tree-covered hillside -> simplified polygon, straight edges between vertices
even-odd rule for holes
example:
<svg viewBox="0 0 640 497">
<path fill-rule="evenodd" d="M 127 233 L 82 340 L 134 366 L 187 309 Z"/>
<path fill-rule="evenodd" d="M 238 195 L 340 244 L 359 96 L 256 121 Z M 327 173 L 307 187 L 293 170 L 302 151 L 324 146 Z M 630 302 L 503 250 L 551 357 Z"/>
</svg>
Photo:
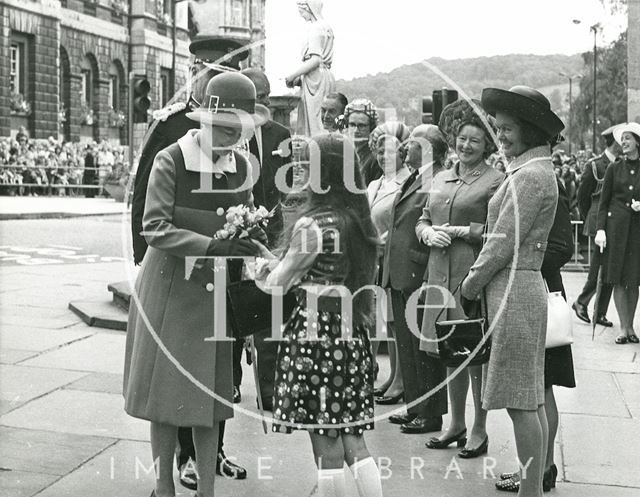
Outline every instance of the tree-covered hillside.
<svg viewBox="0 0 640 497">
<path fill-rule="evenodd" d="M 364 97 L 371 99 L 379 108 L 394 108 L 398 118 L 412 125 L 420 121 L 421 97 L 431 95 L 432 90 L 456 87 L 445 79 L 448 78 L 467 94 L 474 98 L 479 97 L 482 89 L 486 87 L 508 88 L 517 84 L 523 84 L 540 89 L 544 92 L 561 89 L 562 100 L 558 103 L 558 95 L 546 94 L 550 99 L 561 105 L 568 90 L 568 80 L 558 73 L 575 74 L 585 71 L 582 56 L 550 55 L 545 56 L 517 54 L 512 55 L 450 60 L 431 58 L 424 63 L 402 66 L 388 73 L 381 73 L 348 81 L 338 80 L 338 90 L 346 94 L 349 99 Z"/>
</svg>

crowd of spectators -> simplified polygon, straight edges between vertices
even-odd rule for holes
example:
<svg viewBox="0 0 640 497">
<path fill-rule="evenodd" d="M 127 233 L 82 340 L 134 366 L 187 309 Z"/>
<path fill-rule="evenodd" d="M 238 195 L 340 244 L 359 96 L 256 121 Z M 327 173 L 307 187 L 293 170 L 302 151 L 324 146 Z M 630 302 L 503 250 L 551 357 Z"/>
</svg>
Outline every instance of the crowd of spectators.
<svg viewBox="0 0 640 497">
<path fill-rule="evenodd" d="M 104 194 L 103 188 L 104 183 L 113 179 L 123 181 L 128 177 L 129 169 L 125 147 L 105 142 L 63 142 L 52 137 L 45 139 L 30 139 L 25 130 L 20 130 L 14 138 L 0 137 L 0 195 L 36 196 L 49 195 L 91 197 Z"/>
</svg>

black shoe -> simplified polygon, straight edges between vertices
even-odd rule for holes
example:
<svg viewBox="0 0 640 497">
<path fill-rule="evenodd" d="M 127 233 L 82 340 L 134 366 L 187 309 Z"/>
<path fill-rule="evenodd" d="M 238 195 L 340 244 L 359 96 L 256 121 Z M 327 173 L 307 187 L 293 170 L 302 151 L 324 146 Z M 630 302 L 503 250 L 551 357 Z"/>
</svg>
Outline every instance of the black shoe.
<svg viewBox="0 0 640 497">
<path fill-rule="evenodd" d="M 241 401 L 241 395 L 239 387 L 234 386 L 233 389 L 233 403 L 240 403 Z"/>
<path fill-rule="evenodd" d="M 404 396 L 404 392 L 401 392 L 401 393 L 395 396 L 389 396 L 385 395 L 381 397 L 375 399 L 375 402 L 380 405 L 391 405 L 399 403 L 402 400 Z"/>
<path fill-rule="evenodd" d="M 603 315 L 597 318 L 596 324 L 606 327 L 613 327 L 613 323 L 609 320 L 606 318 L 607 317 Z"/>
<path fill-rule="evenodd" d="M 224 452 L 219 452 L 217 455 L 216 474 L 220 476 L 224 476 L 225 478 L 232 479 L 241 480 L 246 479 L 247 475 L 246 469 L 243 468 L 235 464 L 225 456 Z"/>
<path fill-rule="evenodd" d="M 402 425 L 407 424 L 413 421 L 417 416 L 418 415 L 414 414 L 406 413 L 408 414 L 400 415 L 393 415 L 389 417 L 389 422 L 393 424 Z"/>
<path fill-rule="evenodd" d="M 442 426 L 442 421 L 441 417 L 430 417 L 418 416 L 410 422 L 402 425 L 400 429 L 402 433 L 411 434 L 419 434 L 432 432 L 441 430 Z"/>
<path fill-rule="evenodd" d="M 266 398 L 262 398 L 262 402 L 263 410 L 266 411 L 273 411 L 273 398 L 269 397 L 264 397 Z M 257 400 L 256 402 L 258 409 L 259 407 Z"/>
<path fill-rule="evenodd" d="M 195 463 L 193 459 L 189 458 L 187 463 L 180 466 L 179 471 L 179 479 L 182 486 L 188 489 L 193 490 L 197 490 L 197 475 L 195 469 Z"/>
<path fill-rule="evenodd" d="M 488 444 L 489 440 L 487 436 L 478 448 L 472 449 L 465 448 L 458 453 L 458 457 L 466 459 L 476 458 L 487 453 L 488 451 Z"/>
<path fill-rule="evenodd" d="M 433 437 L 425 444 L 427 448 L 434 449 L 444 449 L 448 447 L 452 443 L 456 442 L 458 448 L 464 447 L 467 441 L 466 436 L 467 432 L 466 428 L 460 432 L 450 437 L 441 440 L 436 437 Z"/>
<path fill-rule="evenodd" d="M 544 472 L 543 481 L 543 491 L 548 493 L 552 489 L 556 487 L 556 481 L 558 472 L 555 463 L 548 470 Z"/>
<path fill-rule="evenodd" d="M 627 338 L 628 342 L 631 343 L 636 344 L 640 343 L 640 340 L 636 334 L 633 333 L 627 336 Z"/>
<path fill-rule="evenodd" d="M 591 321 L 588 314 L 587 306 L 583 305 L 577 301 L 573 303 L 572 308 L 575 312 L 576 316 L 582 321 L 589 324 L 591 323 Z"/>
</svg>

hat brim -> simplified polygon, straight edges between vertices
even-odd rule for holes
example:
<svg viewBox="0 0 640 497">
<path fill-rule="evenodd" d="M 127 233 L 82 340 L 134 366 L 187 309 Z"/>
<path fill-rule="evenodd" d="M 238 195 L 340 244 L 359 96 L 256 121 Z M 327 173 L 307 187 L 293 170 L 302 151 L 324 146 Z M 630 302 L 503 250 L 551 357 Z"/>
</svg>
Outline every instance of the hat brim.
<svg viewBox="0 0 640 497">
<path fill-rule="evenodd" d="M 210 112 L 204 109 L 198 109 L 192 112 L 186 114 L 187 118 L 202 124 L 241 129 L 244 128 L 256 128 L 262 126 L 271 118 L 270 113 L 268 108 L 260 104 L 256 104 L 254 114 L 232 110 L 228 110 L 220 111 L 216 113 Z"/>
<path fill-rule="evenodd" d="M 622 137 L 625 132 L 629 132 L 634 134 L 640 138 L 640 123 L 631 122 L 631 123 L 622 124 L 617 126 L 613 131 L 613 135 L 615 140 L 618 144 L 621 144 Z"/>
<path fill-rule="evenodd" d="M 563 122 L 552 110 L 532 99 L 520 94 L 506 90 L 493 88 L 488 88 L 483 90 L 481 100 L 482 106 L 487 112 L 493 116 L 498 112 L 504 112 L 519 118 L 535 126 L 543 131 L 550 137 L 558 135 L 565 127 Z"/>
</svg>

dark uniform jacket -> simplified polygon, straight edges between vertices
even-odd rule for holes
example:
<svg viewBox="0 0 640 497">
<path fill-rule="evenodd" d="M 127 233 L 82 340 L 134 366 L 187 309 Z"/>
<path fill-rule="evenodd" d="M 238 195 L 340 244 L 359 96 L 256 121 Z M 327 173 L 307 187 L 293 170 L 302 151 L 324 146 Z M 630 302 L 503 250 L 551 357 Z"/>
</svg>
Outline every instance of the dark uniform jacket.
<svg viewBox="0 0 640 497">
<path fill-rule="evenodd" d="M 605 153 L 588 162 L 585 168 L 577 194 L 578 206 L 580 213 L 584 220 L 584 234 L 593 237 L 596 233 L 596 225 L 598 206 L 601 194 L 605 173 L 608 167 L 611 163 Z"/>
<path fill-rule="evenodd" d="M 253 189 L 254 206 L 265 206 L 270 211 L 278 206 L 266 230 L 270 245 L 273 245 L 283 228 L 283 218 L 281 205 L 284 195 L 275 183 L 276 172 L 282 167 L 289 163 L 291 155 L 284 157 L 285 151 L 290 149 L 290 133 L 288 129 L 275 121 L 270 120 L 261 127 L 262 139 L 262 160 L 260 170 L 260 175 Z M 258 150 L 258 143 L 255 136 L 249 141 L 249 151 L 259 161 L 261 156 Z M 293 180 L 293 167 L 287 171 L 287 184 L 291 187 Z M 280 150 L 279 154 L 273 155 L 273 152 Z"/>
<path fill-rule="evenodd" d="M 181 138 L 190 130 L 198 127 L 198 123 L 186 117 L 186 114 L 192 110 L 191 105 L 187 105 L 184 109 L 171 115 L 165 121 L 159 120 L 145 144 L 141 154 L 135 179 L 132 206 L 132 235 L 134 259 L 135 264 L 141 264 L 148 247 L 146 240 L 139 234 L 143 231 L 142 223 L 145 207 L 146 197 L 149 178 L 154 160 L 158 152 L 177 142 Z"/>
</svg>

